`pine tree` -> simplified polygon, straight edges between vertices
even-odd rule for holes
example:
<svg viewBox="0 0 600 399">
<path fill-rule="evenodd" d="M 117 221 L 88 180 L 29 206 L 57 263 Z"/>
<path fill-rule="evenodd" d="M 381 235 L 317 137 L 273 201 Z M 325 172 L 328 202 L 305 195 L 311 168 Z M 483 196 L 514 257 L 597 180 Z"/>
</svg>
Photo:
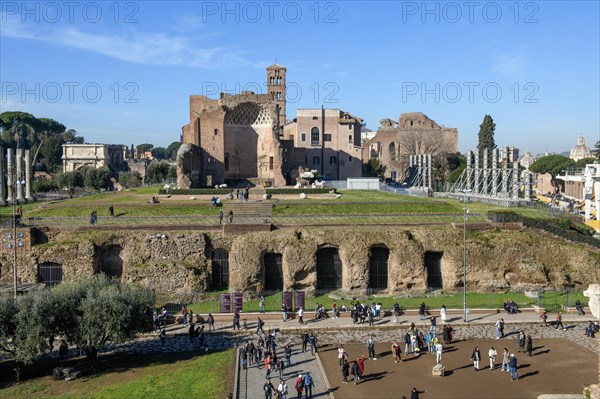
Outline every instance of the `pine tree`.
<svg viewBox="0 0 600 399">
<path fill-rule="evenodd" d="M 490 115 L 485 115 L 478 134 L 478 149 L 481 153 L 481 151 L 486 148 L 491 149 L 496 148 L 494 138 L 494 134 L 496 125 Z"/>
<path fill-rule="evenodd" d="M 484 149 L 488 149 L 488 156 L 490 150 L 496 148 L 494 138 L 494 134 L 496 125 L 493 121 L 492 117 L 486 114 L 480 127 L 478 135 L 478 150 L 481 164 L 483 164 L 483 153 Z M 490 165 L 483 165 L 484 167 L 488 167 Z M 488 158 L 488 163 L 491 162 Z"/>
</svg>

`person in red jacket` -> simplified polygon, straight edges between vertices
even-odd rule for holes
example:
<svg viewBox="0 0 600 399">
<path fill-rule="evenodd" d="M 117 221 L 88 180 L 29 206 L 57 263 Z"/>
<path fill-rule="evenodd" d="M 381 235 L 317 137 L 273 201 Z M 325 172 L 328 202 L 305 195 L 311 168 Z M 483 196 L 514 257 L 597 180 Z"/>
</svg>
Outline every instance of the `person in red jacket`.
<svg viewBox="0 0 600 399">
<path fill-rule="evenodd" d="M 364 354 L 361 358 L 357 358 L 357 364 L 359 368 L 359 375 L 361 378 L 364 372 L 364 362 L 365 356 Z"/>
<path fill-rule="evenodd" d="M 304 379 L 302 374 L 299 374 L 298 378 L 296 379 L 294 387 L 297 393 L 297 397 L 298 399 L 302 399 L 302 397 L 304 390 L 305 382 L 304 384 Z"/>
</svg>

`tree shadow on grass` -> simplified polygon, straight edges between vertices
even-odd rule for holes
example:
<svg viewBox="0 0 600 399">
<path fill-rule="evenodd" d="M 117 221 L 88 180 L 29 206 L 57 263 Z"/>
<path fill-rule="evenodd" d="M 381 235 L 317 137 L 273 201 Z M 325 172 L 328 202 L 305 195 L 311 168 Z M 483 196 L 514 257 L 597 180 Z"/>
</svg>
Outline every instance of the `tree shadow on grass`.
<svg viewBox="0 0 600 399">
<path fill-rule="evenodd" d="M 174 364 L 181 361 L 190 360 L 201 356 L 205 356 L 203 352 L 195 352 L 159 352 L 148 354 L 130 354 L 126 353 L 98 354 L 98 360 L 95 364 L 91 364 L 86 357 L 74 357 L 66 359 L 42 359 L 37 361 L 32 364 L 22 368 L 21 375 L 21 381 L 26 382 L 28 380 L 51 376 L 53 368 L 60 367 L 70 367 L 83 372 L 82 381 L 89 380 L 102 376 L 107 373 L 123 373 L 136 368 L 142 368 L 147 366 L 156 365 Z M 14 370 L 15 362 L 10 360 L 0 362 L 0 389 L 9 387 L 14 384 Z M 216 350 L 208 352 L 209 354 L 222 352 L 226 350 Z"/>
</svg>

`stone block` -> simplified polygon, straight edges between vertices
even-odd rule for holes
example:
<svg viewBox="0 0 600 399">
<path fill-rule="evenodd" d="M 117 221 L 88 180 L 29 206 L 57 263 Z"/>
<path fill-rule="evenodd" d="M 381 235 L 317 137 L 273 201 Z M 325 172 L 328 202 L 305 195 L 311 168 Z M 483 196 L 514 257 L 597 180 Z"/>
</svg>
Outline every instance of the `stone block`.
<svg viewBox="0 0 600 399">
<path fill-rule="evenodd" d="M 582 293 L 589 298 L 589 307 L 590 311 L 595 318 L 600 318 L 600 284 L 590 284 L 587 290 Z"/>
<path fill-rule="evenodd" d="M 441 364 L 437 364 L 433 367 L 432 371 L 432 375 L 439 376 L 444 376 L 445 374 L 445 366 L 444 366 Z"/>
</svg>

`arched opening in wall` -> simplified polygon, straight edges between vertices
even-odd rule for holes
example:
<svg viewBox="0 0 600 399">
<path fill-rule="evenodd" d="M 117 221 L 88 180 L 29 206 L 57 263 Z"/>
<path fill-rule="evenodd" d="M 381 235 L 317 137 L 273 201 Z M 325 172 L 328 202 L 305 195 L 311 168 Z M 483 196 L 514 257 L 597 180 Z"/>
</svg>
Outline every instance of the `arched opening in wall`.
<svg viewBox="0 0 600 399">
<path fill-rule="evenodd" d="M 264 290 L 268 291 L 271 290 L 275 291 L 279 291 L 283 290 L 283 282 L 282 259 L 282 254 L 276 253 L 266 253 L 264 256 Z"/>
<path fill-rule="evenodd" d="M 211 262 L 212 260 L 212 282 L 211 286 L 214 290 L 227 288 L 229 284 L 229 264 L 228 257 L 229 255 L 227 250 L 219 248 L 212 251 Z"/>
<path fill-rule="evenodd" d="M 62 282 L 63 274 L 63 269 L 61 264 L 52 262 L 44 262 L 46 263 L 41 263 L 38 267 L 37 279 L 38 283 L 44 283 L 47 287 L 51 287 L 56 285 Z"/>
<path fill-rule="evenodd" d="M 118 245 L 112 245 L 105 248 L 102 252 L 100 264 L 100 272 L 105 273 L 107 276 L 112 277 L 120 278 L 122 274 L 123 270 L 123 261 L 120 256 L 121 250 L 122 252 L 122 247 Z"/>
<path fill-rule="evenodd" d="M 427 284 L 428 288 L 433 289 L 443 289 L 443 282 L 441 270 L 441 261 L 443 256 L 443 252 L 429 251 L 425 253 L 424 260 L 425 265 L 427 272 Z"/>
<path fill-rule="evenodd" d="M 317 289 L 328 289 L 333 290 L 342 288 L 342 264 L 337 248 L 328 247 L 326 248 L 322 248 L 317 251 Z"/>
<path fill-rule="evenodd" d="M 388 267 L 389 249 L 386 247 L 374 247 L 370 249 L 369 264 L 369 284 L 368 288 L 375 290 L 383 290 L 388 288 Z"/>
<path fill-rule="evenodd" d="M 389 160 L 392 161 L 396 161 L 397 157 L 396 156 L 396 146 L 394 142 L 393 142 L 389 144 Z"/>
</svg>

